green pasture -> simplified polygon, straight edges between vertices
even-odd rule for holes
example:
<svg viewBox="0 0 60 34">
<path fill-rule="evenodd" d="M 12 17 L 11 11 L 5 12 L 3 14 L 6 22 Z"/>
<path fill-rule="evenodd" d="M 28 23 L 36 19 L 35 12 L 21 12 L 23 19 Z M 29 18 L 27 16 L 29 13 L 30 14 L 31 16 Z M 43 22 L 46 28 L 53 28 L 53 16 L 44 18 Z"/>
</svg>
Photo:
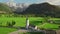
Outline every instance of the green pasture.
<svg viewBox="0 0 60 34">
<path fill-rule="evenodd" d="M 9 33 L 17 30 L 18 29 L 12 28 L 0 27 L 0 34 L 9 34 Z"/>
<path fill-rule="evenodd" d="M 26 22 L 26 18 L 24 17 L 0 17 L 0 25 L 5 26 L 6 26 L 8 21 L 9 22 L 15 21 L 16 22 L 15 26 L 18 26 L 25 27 Z M 34 17 L 36 18 L 30 17 L 29 18 L 30 22 L 33 21 L 39 21 L 43 20 L 43 18 L 37 17 L 38 18 Z"/>
<path fill-rule="evenodd" d="M 17 23 L 14 26 L 20 26 L 20 27 L 25 27 L 26 24 L 26 17 L 0 17 L 0 25 L 2 25 L 2 26 L 7 26 L 7 22 L 12 22 L 12 21 L 15 21 Z M 41 17 L 29 17 L 30 24 L 37 25 L 38 26 L 42 25 L 42 22 L 46 23 L 46 22 L 44 22 L 45 21 L 45 19 Z M 57 22 L 59 22 L 60 23 L 60 18 L 55 18 L 55 19 L 54 18 L 51 18 L 51 20 L 54 20 L 56 22 L 57 19 Z M 54 25 L 53 23 L 52 25 Z M 41 22 L 41 21 L 43 21 Z M 58 20 L 59 20 L 59 21 Z M 56 24 L 55 24 L 56 25 Z M 48 25 L 49 26 L 49 25 Z"/>
<path fill-rule="evenodd" d="M 57 30 L 59 27 L 58 27 L 60 24 L 51 24 L 51 23 L 47 23 L 47 22 L 41 23 L 46 20 L 45 19 L 41 17 L 29 17 L 30 24 L 37 25 L 39 28 L 45 28 L 45 29 L 56 29 Z M 0 25 L 2 25 L 2 26 L 7 26 L 7 22 L 12 22 L 12 21 L 15 21 L 16 23 L 14 26 L 20 26 L 20 27 L 25 27 L 26 24 L 26 17 L 0 17 Z M 13 28 L 6 28 L 4 27 L 2 28 L 0 27 L 0 34 L 7 34 L 9 33 L 16 30 L 16 29 Z M 58 21 L 58 20 L 60 20 L 60 18 L 51 18 L 51 20 L 55 20 L 55 21 L 60 23 L 60 21 Z M 57 20 L 57 21 L 56 21 Z M 41 21 L 42 21 L 42 22 Z"/>
<path fill-rule="evenodd" d="M 60 25 L 48 23 L 45 23 L 39 26 L 40 28 L 49 29 L 57 30 L 59 27 L 58 26 Z"/>
</svg>

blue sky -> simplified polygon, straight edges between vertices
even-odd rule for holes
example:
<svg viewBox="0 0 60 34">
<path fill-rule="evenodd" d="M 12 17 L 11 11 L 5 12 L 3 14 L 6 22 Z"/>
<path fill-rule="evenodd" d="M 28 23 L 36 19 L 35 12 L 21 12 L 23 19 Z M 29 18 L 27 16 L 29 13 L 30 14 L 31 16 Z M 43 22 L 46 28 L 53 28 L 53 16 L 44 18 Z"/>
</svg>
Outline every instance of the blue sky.
<svg viewBox="0 0 60 34">
<path fill-rule="evenodd" d="M 55 4 L 60 5 L 60 0 L 13 0 L 17 3 L 37 3 L 48 2 L 52 4 Z M 8 0 L 0 0 L 0 2 L 8 2 Z"/>
<path fill-rule="evenodd" d="M 17 3 L 37 3 L 38 1 L 39 0 L 13 0 Z M 9 0 L 0 0 L 0 2 L 7 2 Z M 42 0 L 40 0 L 41 3 Z"/>
</svg>

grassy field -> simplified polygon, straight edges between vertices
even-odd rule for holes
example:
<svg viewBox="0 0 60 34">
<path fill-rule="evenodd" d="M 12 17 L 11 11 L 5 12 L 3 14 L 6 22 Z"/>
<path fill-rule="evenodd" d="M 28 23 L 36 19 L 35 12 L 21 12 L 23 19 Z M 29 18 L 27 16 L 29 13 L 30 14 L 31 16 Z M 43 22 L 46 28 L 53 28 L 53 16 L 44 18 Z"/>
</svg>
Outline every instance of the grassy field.
<svg viewBox="0 0 60 34">
<path fill-rule="evenodd" d="M 16 22 L 15 26 L 19 26 L 24 27 L 26 23 L 26 18 L 24 17 L 0 17 L 0 25 L 6 26 L 7 22 L 10 22 L 15 21 Z M 37 17 L 38 18 L 34 17 L 31 17 L 29 18 L 30 22 L 33 21 L 39 21 L 43 20 L 43 18 Z"/>
<path fill-rule="evenodd" d="M 15 26 L 21 26 L 21 27 L 25 27 L 26 24 L 26 18 L 25 17 L 0 17 L 0 25 L 6 26 L 7 25 L 7 22 L 12 22 L 12 21 L 15 21 L 16 23 Z M 38 26 L 41 25 L 41 21 L 44 21 L 44 18 L 41 18 L 41 17 L 29 17 L 30 23 Z M 60 18 L 56 18 L 54 19 L 54 18 L 51 18 L 51 20 L 60 20 Z M 51 25 L 54 25 L 54 24 L 51 24 Z M 45 21 L 44 23 L 46 23 Z M 55 25 L 57 25 L 55 24 Z M 49 24 L 50 25 L 50 24 Z"/>
<path fill-rule="evenodd" d="M 40 28 L 51 29 L 56 30 L 60 27 L 57 27 L 60 25 L 55 24 L 45 23 L 39 26 Z"/>
<path fill-rule="evenodd" d="M 53 24 L 44 22 L 44 24 L 41 23 L 41 21 L 44 21 L 44 18 L 38 17 L 29 17 L 30 23 L 34 25 L 36 25 L 40 28 L 51 29 L 58 29 L 59 24 L 58 26 L 58 24 Z M 13 26 L 18 26 L 25 27 L 26 23 L 26 18 L 24 17 L 0 17 L 0 25 L 5 26 L 6 26 L 8 21 L 9 22 L 15 21 L 17 23 Z M 8 33 L 16 30 L 17 29 L 5 28 L 1 28 L 0 26 L 0 34 L 7 34 Z M 51 20 L 56 20 L 60 20 L 60 18 L 51 18 Z M 3 32 L 4 32 L 5 33 L 3 33 Z M 59 21 L 59 22 L 60 22 L 60 21 Z"/>
<path fill-rule="evenodd" d="M 9 33 L 17 30 L 18 29 L 10 28 L 0 27 L 0 34 L 9 34 Z"/>
</svg>

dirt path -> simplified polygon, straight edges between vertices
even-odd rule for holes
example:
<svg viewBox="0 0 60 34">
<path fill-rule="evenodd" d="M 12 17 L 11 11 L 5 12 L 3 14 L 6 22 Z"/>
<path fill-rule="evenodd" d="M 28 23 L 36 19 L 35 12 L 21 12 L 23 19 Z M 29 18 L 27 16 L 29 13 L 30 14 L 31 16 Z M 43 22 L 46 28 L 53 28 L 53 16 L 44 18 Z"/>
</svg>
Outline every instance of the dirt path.
<svg viewBox="0 0 60 34">
<path fill-rule="evenodd" d="M 39 31 L 28 30 L 24 29 L 20 29 L 20 30 L 9 33 L 10 34 L 19 34 L 25 32 L 23 33 L 30 32 L 45 32 L 41 30 Z"/>
<path fill-rule="evenodd" d="M 24 32 L 29 32 L 29 30 L 20 29 L 20 30 L 9 33 L 10 34 L 19 34 L 21 31 L 21 33 Z"/>
</svg>

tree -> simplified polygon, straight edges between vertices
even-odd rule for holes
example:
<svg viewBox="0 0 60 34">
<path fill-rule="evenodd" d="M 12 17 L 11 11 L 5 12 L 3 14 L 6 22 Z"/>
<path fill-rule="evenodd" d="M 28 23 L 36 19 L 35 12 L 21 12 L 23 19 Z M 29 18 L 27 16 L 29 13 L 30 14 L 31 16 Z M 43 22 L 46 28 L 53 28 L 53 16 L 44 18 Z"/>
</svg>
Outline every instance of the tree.
<svg viewBox="0 0 60 34">
<path fill-rule="evenodd" d="M 14 21 L 10 22 L 7 22 L 7 24 L 9 27 L 13 27 L 13 24 L 14 26 L 16 22 Z"/>
<path fill-rule="evenodd" d="M 12 21 L 12 25 L 15 25 L 16 22 L 14 21 Z"/>
<path fill-rule="evenodd" d="M 51 23 L 53 21 L 49 19 L 52 17 L 48 16 L 44 16 L 44 22 Z"/>
</svg>

